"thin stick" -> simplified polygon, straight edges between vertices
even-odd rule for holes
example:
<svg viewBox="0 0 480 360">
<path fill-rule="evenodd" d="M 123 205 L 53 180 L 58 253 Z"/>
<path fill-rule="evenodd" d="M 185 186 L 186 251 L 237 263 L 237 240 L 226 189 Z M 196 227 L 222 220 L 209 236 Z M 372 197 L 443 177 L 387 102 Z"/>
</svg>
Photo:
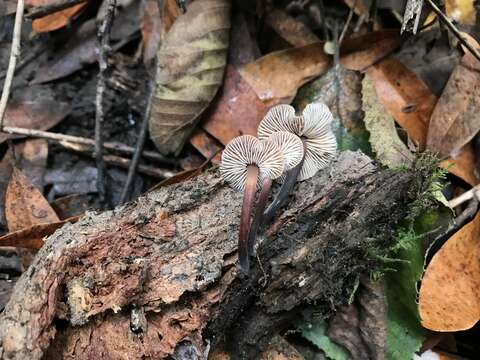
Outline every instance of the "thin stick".
<svg viewBox="0 0 480 360">
<path fill-rule="evenodd" d="M 45 131 L 39 130 L 5 126 L 2 132 L 14 135 L 20 135 L 28 137 L 42 138 L 58 142 L 66 141 L 69 142 L 87 145 L 94 147 L 95 143 L 93 139 Z M 103 145 L 104 149 L 110 150 L 129 155 L 133 155 L 135 152 L 135 148 L 119 142 L 104 142 Z M 165 164 L 176 164 L 176 161 L 168 158 L 154 151 L 145 150 L 141 153 L 145 159 Z"/>
<path fill-rule="evenodd" d="M 36 8 L 35 8 L 30 12 L 25 15 L 25 18 L 32 20 L 46 16 L 73 6 L 87 1 L 88 0 L 64 0 L 48 5 Z"/>
<path fill-rule="evenodd" d="M 445 23 L 449 30 L 453 32 L 453 33 L 464 46 L 480 61 L 480 53 L 469 43 L 465 40 L 460 32 L 450 20 L 437 6 L 432 0 L 427 0 L 428 4 L 431 6 L 432 10 L 436 13 L 440 20 L 441 21 Z"/>
<path fill-rule="evenodd" d="M 141 164 L 137 166 L 139 172 L 149 176 L 161 179 L 165 179 L 173 176 L 175 173 L 169 170 L 151 166 Z M 90 157 L 95 158 L 94 154 L 89 147 L 83 144 L 76 143 L 72 143 L 67 141 L 63 141 L 59 143 L 59 144 L 66 149 L 80 153 Z M 123 168 L 128 169 L 130 165 L 130 159 L 114 155 L 104 155 L 103 159 L 105 163 Z"/>
<path fill-rule="evenodd" d="M 4 119 L 11 88 L 16 65 L 17 59 L 20 54 L 20 49 L 21 31 L 22 21 L 24 10 L 24 0 L 18 0 L 17 5 L 14 28 L 11 50 L 8 68 L 3 88 L 2 94 L 0 100 L 0 131 L 3 127 L 4 123 Z"/>
<path fill-rule="evenodd" d="M 103 130 L 104 114 L 103 103 L 106 84 L 106 77 L 108 69 L 108 57 L 110 50 L 110 34 L 116 7 L 116 0 L 107 0 L 107 11 L 98 32 L 98 36 L 101 44 L 99 55 L 99 71 L 96 95 L 96 107 L 95 130 L 95 150 L 97 169 L 97 188 L 101 204 L 105 204 L 106 199 L 105 172 L 105 164 L 103 160 Z"/>
<path fill-rule="evenodd" d="M 471 200 L 473 198 L 477 198 L 475 199 L 480 200 L 480 185 L 476 185 L 476 186 L 455 198 L 451 199 L 448 203 L 451 208 L 454 208 L 458 206 L 467 201 Z"/>
<path fill-rule="evenodd" d="M 352 7 L 350 8 L 348 16 L 342 31 L 340 36 L 338 39 L 337 47 L 336 49 L 340 47 L 342 43 L 352 19 L 355 8 L 357 4 L 357 0 L 355 0 Z"/>
<path fill-rule="evenodd" d="M 128 200 L 128 196 L 130 193 L 130 189 L 134 179 L 144 146 L 147 133 L 149 120 L 154 92 L 154 88 L 153 81 L 149 81 L 148 89 L 149 93 L 146 107 L 136 145 L 135 152 L 131 161 L 128 173 L 126 182 L 121 195 L 120 204 L 124 203 Z"/>
</svg>

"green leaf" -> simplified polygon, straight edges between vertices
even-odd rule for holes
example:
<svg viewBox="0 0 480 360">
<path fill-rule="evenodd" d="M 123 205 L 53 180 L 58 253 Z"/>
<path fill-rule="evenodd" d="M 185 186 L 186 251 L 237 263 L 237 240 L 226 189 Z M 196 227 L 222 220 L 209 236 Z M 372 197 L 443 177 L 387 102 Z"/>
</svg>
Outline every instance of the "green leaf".
<svg viewBox="0 0 480 360">
<path fill-rule="evenodd" d="M 418 236 L 412 231 L 402 234 L 399 243 L 399 249 L 395 258 L 405 261 L 396 262 L 392 265 L 396 271 L 386 274 L 386 291 L 388 308 L 387 313 L 387 345 L 386 347 L 388 360 L 411 360 L 414 354 L 420 347 L 425 337 L 425 332 L 421 326 L 417 306 L 417 283 L 420 279 L 423 272 L 423 255 L 422 242 Z"/>
<path fill-rule="evenodd" d="M 299 329 L 303 337 L 305 338 L 322 350 L 329 359 L 336 360 L 347 360 L 349 356 L 349 352 L 342 347 L 333 342 L 326 334 L 326 323 L 322 320 L 311 323 L 305 323 L 300 326 Z"/>
</svg>

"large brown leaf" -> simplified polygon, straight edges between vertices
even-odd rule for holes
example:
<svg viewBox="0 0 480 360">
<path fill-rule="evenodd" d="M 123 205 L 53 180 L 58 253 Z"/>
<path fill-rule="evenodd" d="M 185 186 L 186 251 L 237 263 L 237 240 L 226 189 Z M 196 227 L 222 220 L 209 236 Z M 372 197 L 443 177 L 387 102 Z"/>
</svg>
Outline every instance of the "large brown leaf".
<svg viewBox="0 0 480 360">
<path fill-rule="evenodd" d="M 259 99 L 254 91 L 238 72 L 235 67 L 229 65 L 226 72 L 224 85 L 219 95 L 209 109 L 202 124 L 203 127 L 206 131 L 225 145 L 234 137 L 245 134 L 256 135 L 257 128 L 259 122 L 268 110 L 268 107 Z"/>
<path fill-rule="evenodd" d="M 226 63 L 230 23 L 230 0 L 197 0 L 190 5 L 186 13 L 179 16 L 166 36 L 157 55 L 158 59 L 158 64 L 155 95 L 152 102 L 152 111 L 149 124 L 150 130 L 150 135 L 160 152 L 167 154 L 178 154 L 194 128 L 200 115 L 214 97 L 223 80 L 223 74 Z"/>
<path fill-rule="evenodd" d="M 70 110 L 68 104 L 49 100 L 41 100 L 41 101 L 18 103 L 20 104 L 10 103 L 7 108 L 4 125 L 38 130 L 47 130 L 61 122 L 68 114 Z M 13 135 L 0 132 L 0 144 L 6 140 L 12 138 L 19 138 L 23 136 Z"/>
<path fill-rule="evenodd" d="M 477 134 L 480 129 L 480 117 L 477 115 L 480 108 L 480 62 L 469 52 L 467 52 L 452 73 L 442 94 L 439 99 L 431 117 L 427 140 L 427 147 L 432 150 L 440 153 L 444 155 L 448 155 L 457 153 L 459 149 L 467 143 Z"/>
<path fill-rule="evenodd" d="M 419 295 L 419 310 L 423 326 L 429 329 L 437 331 L 457 331 L 471 328 L 480 318 L 480 248 L 479 244 L 480 236 L 480 214 L 477 214 L 476 218 L 451 237 L 435 255 L 429 265 L 424 275 Z"/>
<path fill-rule="evenodd" d="M 11 232 L 27 228 L 37 224 L 58 222 L 59 219 L 55 212 L 44 197 L 39 190 L 34 187 L 26 176 L 18 169 L 14 167 L 10 181 L 7 188 L 5 199 L 5 213 L 9 231 Z"/>
</svg>

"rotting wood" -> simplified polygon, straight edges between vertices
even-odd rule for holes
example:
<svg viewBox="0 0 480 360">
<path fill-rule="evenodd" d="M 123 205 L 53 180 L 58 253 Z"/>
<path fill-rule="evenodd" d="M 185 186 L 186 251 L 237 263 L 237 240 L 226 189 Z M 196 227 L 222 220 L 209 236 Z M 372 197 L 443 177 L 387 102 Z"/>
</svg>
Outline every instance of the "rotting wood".
<svg viewBox="0 0 480 360">
<path fill-rule="evenodd" d="M 359 153 L 344 152 L 326 169 L 313 178 L 297 185 L 289 206 L 267 230 L 266 240 L 259 243 L 258 258 L 262 266 L 255 260 L 248 279 L 236 267 L 238 226 L 242 194 L 229 189 L 214 168 L 194 179 L 158 190 L 120 208 L 99 214 L 88 214 L 78 223 L 65 226 L 49 237 L 30 268 L 20 278 L 0 320 L 0 339 L 2 359 L 48 359 L 181 358 L 203 359 L 208 349 L 213 350 L 221 343 L 226 344 L 233 359 L 253 359 L 272 337 L 294 317 L 300 305 L 313 302 L 323 306 L 326 314 L 347 301 L 360 275 L 376 265 L 368 256 L 369 249 L 390 246 L 397 224 L 407 213 L 406 203 L 416 196 L 410 191 L 418 182 L 418 175 L 411 171 L 379 171 L 369 158 Z M 144 314 L 141 319 L 135 314 Z"/>
</svg>

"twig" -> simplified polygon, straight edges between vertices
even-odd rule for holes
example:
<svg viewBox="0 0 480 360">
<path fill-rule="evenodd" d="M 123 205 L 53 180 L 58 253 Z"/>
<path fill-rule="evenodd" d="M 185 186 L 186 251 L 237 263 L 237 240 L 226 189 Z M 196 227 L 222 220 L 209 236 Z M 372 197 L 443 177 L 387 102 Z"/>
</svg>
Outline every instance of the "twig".
<svg viewBox="0 0 480 360">
<path fill-rule="evenodd" d="M 3 88 L 2 94 L 0 100 L 0 131 L 3 127 L 5 114 L 9 97 L 14 74 L 17 60 L 20 54 L 20 49 L 21 31 L 22 21 L 24 10 L 24 0 L 18 0 L 17 5 L 14 28 L 11 50 L 8 68 Z"/>
<path fill-rule="evenodd" d="M 470 52 L 480 61 L 480 54 L 469 42 L 465 40 L 461 33 L 455 26 L 451 21 L 437 6 L 432 0 L 426 0 L 432 9 L 437 15 L 439 17 L 440 21 L 444 22 L 447 27 Z"/>
<path fill-rule="evenodd" d="M 25 18 L 32 20 L 46 16 L 73 6 L 87 1 L 88 0 L 62 0 L 55 3 L 48 5 L 36 8 L 26 14 Z"/>
<path fill-rule="evenodd" d="M 42 138 L 58 142 L 66 141 L 76 143 L 88 145 L 94 148 L 95 142 L 93 139 L 50 132 L 46 131 L 5 126 L 2 132 L 14 135 L 20 135 L 30 137 Z M 135 153 L 135 148 L 119 142 L 104 142 L 103 147 L 108 150 L 114 151 L 125 154 L 132 155 Z M 177 163 L 172 159 L 166 157 L 154 151 L 149 151 L 147 150 L 142 152 L 143 158 L 160 163 L 173 165 Z"/>
<path fill-rule="evenodd" d="M 349 26 L 353 17 L 353 15 L 357 2 L 357 0 L 355 0 L 351 8 L 350 8 L 348 16 L 342 31 L 340 36 L 338 39 L 338 43 L 337 47 L 339 48 L 341 45 L 345 36 Z"/>
<path fill-rule="evenodd" d="M 480 201 L 480 185 L 476 185 L 476 186 L 457 197 L 450 200 L 448 203 L 451 208 L 455 208 L 463 203 L 472 199 L 475 198 Z"/>
<path fill-rule="evenodd" d="M 98 32 L 98 36 L 101 44 L 99 55 L 99 71 L 96 95 L 96 107 L 95 130 L 95 150 L 97 169 L 97 188 L 101 204 L 105 204 L 106 199 L 105 172 L 105 164 L 103 160 L 103 131 L 104 113 L 103 102 L 106 84 L 106 78 L 108 67 L 108 56 L 110 52 L 110 34 L 116 7 L 116 0 L 107 0 L 107 11 Z"/>
<path fill-rule="evenodd" d="M 462 213 L 454 219 L 453 223 L 449 225 L 447 229 L 443 233 L 438 235 L 432 242 L 428 248 L 425 255 L 425 263 L 429 264 L 436 252 L 444 245 L 446 241 L 450 238 L 459 230 L 468 223 L 473 220 L 476 215 L 478 211 L 479 206 L 479 202 L 475 196 L 473 199 L 471 199 L 468 205 Z"/>
<path fill-rule="evenodd" d="M 176 174 L 174 172 L 169 170 L 141 164 L 137 166 L 139 172 L 149 176 L 161 179 L 165 179 L 171 177 Z M 84 145 L 86 144 L 72 143 L 67 141 L 63 141 L 58 143 L 66 149 L 84 154 L 85 155 L 96 159 L 95 153 L 91 152 L 91 148 Z M 126 169 L 128 169 L 130 165 L 130 159 L 114 155 L 104 155 L 103 160 L 106 164 L 117 166 Z"/>
<path fill-rule="evenodd" d="M 152 79 L 148 83 L 148 98 L 146 107 L 137 141 L 135 152 L 131 161 L 127 177 L 127 179 L 121 194 L 120 203 L 121 204 L 125 203 L 128 199 L 128 195 L 130 194 L 130 189 L 134 179 L 145 142 L 146 137 L 147 133 L 150 114 L 151 110 L 152 102 L 154 91 L 154 85 Z"/>
</svg>

